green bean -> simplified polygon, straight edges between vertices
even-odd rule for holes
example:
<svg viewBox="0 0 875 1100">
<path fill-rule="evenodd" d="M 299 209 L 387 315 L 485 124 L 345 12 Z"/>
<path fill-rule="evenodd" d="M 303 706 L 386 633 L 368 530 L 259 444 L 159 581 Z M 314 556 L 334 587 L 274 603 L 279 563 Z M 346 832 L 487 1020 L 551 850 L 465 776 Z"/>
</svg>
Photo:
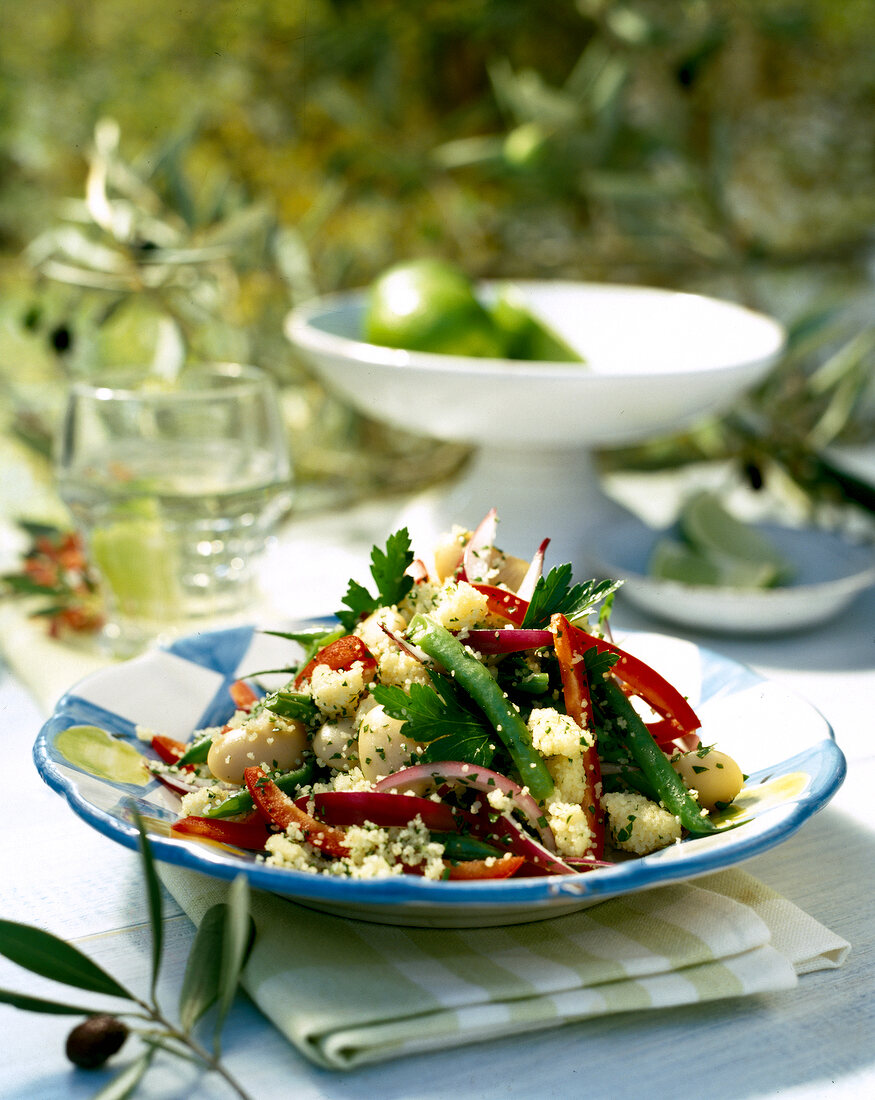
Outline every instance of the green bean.
<svg viewBox="0 0 875 1100">
<path fill-rule="evenodd" d="M 176 766 L 206 762 L 212 742 L 212 737 L 207 735 L 192 743 L 186 751 L 176 762 Z"/>
<path fill-rule="evenodd" d="M 658 794 L 659 801 L 666 810 L 679 818 L 683 827 L 693 834 L 707 834 L 717 831 L 716 827 L 702 812 L 702 808 L 692 796 L 648 730 L 645 724 L 617 683 L 609 678 L 603 682 L 602 691 L 613 713 L 615 723 L 619 727 L 618 735 L 625 743 L 632 757 L 647 780 Z"/>
<path fill-rule="evenodd" d="M 311 697 L 305 694 L 285 691 L 279 691 L 264 697 L 261 701 L 261 709 L 266 709 L 281 717 L 300 721 L 306 724 L 311 723 L 318 714 L 317 708 Z"/>
<path fill-rule="evenodd" d="M 424 615 L 415 615 L 408 626 L 407 637 L 442 666 L 479 706 L 508 750 L 523 783 L 537 800 L 543 800 L 553 792 L 553 781 L 543 759 L 533 746 L 530 732 L 524 721 L 487 669 L 447 630 Z"/>
<path fill-rule="evenodd" d="M 444 859 L 459 861 L 491 858 L 502 858 L 504 851 L 476 838 L 452 833 L 431 833 L 432 840 L 444 844 Z"/>
</svg>

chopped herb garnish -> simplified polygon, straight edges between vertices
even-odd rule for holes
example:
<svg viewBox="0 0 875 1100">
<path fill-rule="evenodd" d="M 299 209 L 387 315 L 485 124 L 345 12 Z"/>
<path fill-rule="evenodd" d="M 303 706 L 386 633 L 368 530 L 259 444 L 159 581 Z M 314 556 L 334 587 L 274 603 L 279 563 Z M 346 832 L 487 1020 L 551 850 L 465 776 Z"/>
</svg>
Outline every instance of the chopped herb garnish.
<svg viewBox="0 0 875 1100">
<path fill-rule="evenodd" d="M 616 832 L 618 842 L 625 842 L 629 840 L 632 834 L 634 821 L 636 820 L 636 816 L 630 814 L 627 819 L 628 821 L 628 825 L 623 827 Z"/>
</svg>

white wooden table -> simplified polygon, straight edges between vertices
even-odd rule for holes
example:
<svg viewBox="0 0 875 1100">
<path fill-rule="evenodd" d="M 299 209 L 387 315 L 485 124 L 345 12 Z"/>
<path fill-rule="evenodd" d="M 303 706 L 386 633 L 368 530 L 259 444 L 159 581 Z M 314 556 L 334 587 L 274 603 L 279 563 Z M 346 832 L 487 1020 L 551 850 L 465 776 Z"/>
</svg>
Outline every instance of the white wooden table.
<svg viewBox="0 0 875 1100">
<path fill-rule="evenodd" d="M 813 703 L 830 721 L 849 762 L 849 776 L 833 802 L 784 845 L 744 866 L 851 943 L 853 950 L 843 969 L 807 975 L 793 992 L 668 1011 L 647 1011 L 385 1064 L 346 1075 L 318 1070 L 302 1059 L 243 996 L 238 999 L 225 1032 L 224 1061 L 257 1100 L 380 1096 L 394 1100 L 528 1096 L 598 1100 L 640 1100 L 641 1096 L 730 1100 L 778 1095 L 784 1100 L 875 1097 L 875 628 L 875 591 L 871 591 L 845 617 L 806 635 L 755 641 L 687 635 L 784 683 Z M 29 755 L 45 713 L 5 666 L 0 665 L 0 739 L 4 764 L 4 807 L 0 851 L 0 917 L 33 923 L 71 939 L 132 988 L 147 991 L 150 965 L 148 921 L 137 856 L 88 828 L 38 777 Z M 71 1019 L 29 1014 L 0 1005 L 0 1100 L 48 1100 L 91 1096 L 109 1074 L 73 1070 L 64 1057 L 64 1043 Z M 284 610 L 304 615 L 333 609 L 352 570 L 364 562 L 372 541 L 386 533 L 346 520 L 346 544 L 338 543 L 338 531 L 303 525 L 291 550 L 296 567 L 306 560 L 311 578 L 307 586 L 288 588 Z M 217 1100 L 232 1093 L 215 1077 L 201 1076 L 177 1062 L 161 1061 L 149 1074 L 136 1096 Z M 193 927 L 169 897 L 165 909 L 166 955 L 160 994 L 169 1009 L 175 1005 Z M 0 987 L 57 997 L 62 991 L 0 958 Z M 619 606 L 614 623 L 625 628 L 661 629 Z"/>
</svg>

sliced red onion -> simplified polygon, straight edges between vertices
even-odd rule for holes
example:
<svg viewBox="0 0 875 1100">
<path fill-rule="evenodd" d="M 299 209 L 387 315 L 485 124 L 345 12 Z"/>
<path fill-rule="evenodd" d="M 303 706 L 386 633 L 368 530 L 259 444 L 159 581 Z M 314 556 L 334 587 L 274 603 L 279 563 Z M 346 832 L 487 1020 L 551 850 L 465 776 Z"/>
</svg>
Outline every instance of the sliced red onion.
<svg viewBox="0 0 875 1100">
<path fill-rule="evenodd" d="M 565 857 L 565 862 L 576 871 L 585 871 L 614 866 L 614 862 L 585 857 Z"/>
<path fill-rule="evenodd" d="M 204 787 L 213 785 L 214 780 L 197 782 L 183 779 L 174 774 L 153 771 L 151 775 L 166 787 L 175 793 L 182 795 L 188 794 L 204 788 Z"/>
<path fill-rule="evenodd" d="M 498 518 L 496 509 L 492 508 L 473 532 L 463 551 L 461 578 L 470 583 L 485 582 L 489 580 L 492 566 L 491 561 L 491 552 L 494 548 L 497 530 Z"/>
<path fill-rule="evenodd" d="M 546 550 L 550 542 L 550 538 L 545 538 L 536 552 L 524 577 L 517 589 L 517 596 L 526 600 L 531 600 L 536 584 L 543 574 L 543 569 Z"/>
<path fill-rule="evenodd" d="M 428 569 L 422 559 L 416 558 L 411 563 L 409 567 L 405 570 L 405 575 L 411 576 L 415 584 L 423 583 L 429 579 Z"/>
<path fill-rule="evenodd" d="M 421 663 L 426 664 L 431 660 L 425 652 L 389 628 L 385 624 L 379 623 L 381 629 L 401 650 Z"/>
<path fill-rule="evenodd" d="M 362 825 L 368 822 L 379 827 L 397 827 L 409 824 L 418 815 L 427 828 L 441 832 L 456 832 L 458 824 L 452 809 L 448 804 L 413 795 L 374 791 L 326 791 L 302 796 L 296 799 L 296 805 L 308 812 L 311 800 L 317 817 L 329 824 L 339 826 Z"/>
<path fill-rule="evenodd" d="M 506 814 L 501 814 L 499 821 L 490 826 L 490 834 L 508 850 L 515 854 L 524 856 L 526 861 L 550 874 L 577 874 L 576 868 L 555 854 L 555 845 L 552 850 L 537 840 L 524 830 L 521 824 Z"/>
<path fill-rule="evenodd" d="M 532 830 L 539 836 L 544 847 L 550 851 L 555 851 L 555 841 L 552 831 L 543 819 L 543 813 L 534 798 L 509 778 L 487 768 L 465 762 L 451 761 L 443 761 L 412 766 L 378 781 L 374 786 L 377 791 L 403 791 L 418 786 L 423 783 L 458 782 L 487 794 L 496 789 L 510 798 L 514 807 L 519 810 Z"/>
<path fill-rule="evenodd" d="M 548 630 L 536 629 L 500 628 L 498 629 L 476 629 L 466 631 L 463 639 L 465 645 L 480 653 L 491 654 L 518 652 L 551 646 L 553 642 L 553 634 Z"/>
</svg>

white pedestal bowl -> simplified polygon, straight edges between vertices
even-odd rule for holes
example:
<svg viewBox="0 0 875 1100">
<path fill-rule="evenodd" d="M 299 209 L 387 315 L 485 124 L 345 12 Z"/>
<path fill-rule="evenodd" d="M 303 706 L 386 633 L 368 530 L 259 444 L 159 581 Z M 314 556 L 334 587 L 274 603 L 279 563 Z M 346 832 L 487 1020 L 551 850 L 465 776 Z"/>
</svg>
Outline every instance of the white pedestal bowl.
<svg viewBox="0 0 875 1100">
<path fill-rule="evenodd" d="M 778 321 L 733 303 L 698 295 L 652 288 L 554 281 L 515 283 L 531 308 L 585 358 L 584 364 L 515 361 L 423 353 L 372 345 L 361 338 L 366 291 L 353 291 L 315 299 L 291 311 L 286 321 L 286 335 L 326 384 L 364 414 L 393 426 L 478 448 L 474 458 L 455 484 L 431 491 L 406 509 L 403 518 L 417 539 L 449 529 L 453 522 L 474 525 L 491 506 L 499 508 L 501 546 L 527 557 L 544 536 L 552 538 L 551 558 L 581 563 L 592 523 L 600 522 L 603 503 L 589 457 L 593 448 L 639 441 L 684 427 L 704 415 L 722 411 L 763 376 L 785 347 L 786 331 Z M 484 298 L 494 292 L 494 285 L 484 284 Z"/>
</svg>

